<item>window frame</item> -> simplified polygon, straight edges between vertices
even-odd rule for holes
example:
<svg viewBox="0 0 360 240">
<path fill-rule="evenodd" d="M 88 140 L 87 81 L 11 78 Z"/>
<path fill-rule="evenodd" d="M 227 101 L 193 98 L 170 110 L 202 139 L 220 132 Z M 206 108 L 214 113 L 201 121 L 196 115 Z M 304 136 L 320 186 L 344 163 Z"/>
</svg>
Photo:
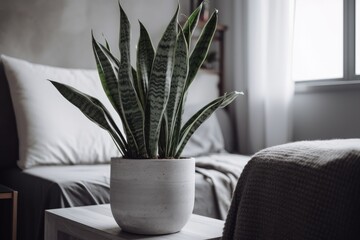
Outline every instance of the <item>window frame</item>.
<svg viewBox="0 0 360 240">
<path fill-rule="evenodd" d="M 355 55 L 356 42 L 355 35 L 355 21 L 356 23 L 355 8 L 356 0 L 344 0 L 344 47 L 343 45 L 344 51 L 344 72 L 342 80 L 360 80 L 360 75 L 356 75 L 355 68 L 355 60 L 356 62 Z"/>
<path fill-rule="evenodd" d="M 328 78 L 324 79 L 304 80 L 293 80 L 297 86 L 299 85 L 303 87 L 299 90 L 303 90 L 309 87 L 346 85 L 351 86 L 355 84 L 360 84 L 360 75 L 356 75 L 355 68 L 355 63 L 356 59 L 355 54 L 356 46 L 355 31 L 356 31 L 355 27 L 356 19 L 355 12 L 355 8 L 356 0 L 343 0 L 343 49 L 343 78 Z"/>
</svg>

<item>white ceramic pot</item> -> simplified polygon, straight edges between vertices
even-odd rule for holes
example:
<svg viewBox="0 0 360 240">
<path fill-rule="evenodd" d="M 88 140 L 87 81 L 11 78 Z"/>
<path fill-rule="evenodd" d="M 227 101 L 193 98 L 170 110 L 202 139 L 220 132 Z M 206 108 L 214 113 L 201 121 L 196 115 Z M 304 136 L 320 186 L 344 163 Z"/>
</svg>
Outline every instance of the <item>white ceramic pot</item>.
<svg viewBox="0 0 360 240">
<path fill-rule="evenodd" d="M 122 230 L 137 234 L 156 235 L 174 233 L 180 231 L 192 214 L 194 204 L 195 184 L 195 161 L 193 158 L 185 159 L 134 159 L 112 158 L 111 163 L 110 202 L 112 213 L 117 223 Z"/>
</svg>

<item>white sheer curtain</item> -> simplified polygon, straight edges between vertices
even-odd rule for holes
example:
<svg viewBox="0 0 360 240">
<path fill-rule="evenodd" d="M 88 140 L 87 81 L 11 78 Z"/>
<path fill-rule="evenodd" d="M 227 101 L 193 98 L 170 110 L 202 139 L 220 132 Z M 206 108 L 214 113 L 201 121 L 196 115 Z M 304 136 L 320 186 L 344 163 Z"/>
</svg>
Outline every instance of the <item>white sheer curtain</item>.
<svg viewBox="0 0 360 240">
<path fill-rule="evenodd" d="M 294 84 L 291 78 L 293 25 L 295 8 L 295 0 L 237 0 L 234 9 L 235 35 L 234 74 L 236 79 L 234 84 L 236 89 L 245 91 L 247 97 L 237 101 L 236 114 L 238 124 L 238 144 L 242 153 L 253 153 L 263 148 L 291 141 L 292 133 L 292 102 L 294 90 Z"/>
</svg>

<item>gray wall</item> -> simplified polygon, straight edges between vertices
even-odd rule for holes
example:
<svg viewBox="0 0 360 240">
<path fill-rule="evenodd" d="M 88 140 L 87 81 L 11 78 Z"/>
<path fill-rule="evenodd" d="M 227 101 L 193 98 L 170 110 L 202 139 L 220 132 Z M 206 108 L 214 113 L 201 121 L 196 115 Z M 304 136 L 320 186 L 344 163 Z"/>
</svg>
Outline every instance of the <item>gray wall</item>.
<svg viewBox="0 0 360 240">
<path fill-rule="evenodd" d="M 91 45 L 91 28 L 98 40 L 102 40 L 102 33 L 106 36 L 113 49 L 117 49 L 119 18 L 117 0 L 58 0 L 54 1 L 42 0 L 1 0 L 0 9 L 0 53 L 39 63 L 65 67 L 88 68 L 95 68 Z M 156 45 L 176 8 L 177 0 L 121 0 L 123 6 L 129 17 L 132 27 L 132 42 L 133 56 L 138 36 L 138 18 L 144 23 L 153 38 Z"/>
<path fill-rule="evenodd" d="M 360 108 L 358 107 L 360 102 L 360 86 L 335 86 L 333 87 L 319 87 L 314 90 L 309 90 L 305 92 L 297 92 L 295 96 L 294 109 L 294 140 L 328 139 L 335 138 L 360 138 Z"/>
</svg>

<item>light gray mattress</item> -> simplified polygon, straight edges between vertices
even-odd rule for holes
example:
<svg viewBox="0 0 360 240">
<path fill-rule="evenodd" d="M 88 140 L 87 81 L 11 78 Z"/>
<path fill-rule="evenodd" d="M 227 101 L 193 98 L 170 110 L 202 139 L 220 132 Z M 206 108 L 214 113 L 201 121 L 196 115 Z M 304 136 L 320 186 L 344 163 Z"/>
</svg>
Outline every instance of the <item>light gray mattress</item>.
<svg viewBox="0 0 360 240">
<path fill-rule="evenodd" d="M 18 224 L 18 239 L 23 240 L 27 239 L 36 240 L 43 239 L 44 213 L 45 209 L 79 206 L 109 203 L 110 165 L 105 164 L 103 165 L 50 166 L 35 167 L 23 171 L 16 169 L 8 170 L 0 173 L 0 182 L 18 191 L 19 195 Z M 237 180 L 244 167 L 250 158 L 246 156 L 223 153 L 202 157 L 196 158 L 196 187 L 194 213 L 215 218 L 224 219 L 224 209 L 228 209 L 234 188 L 233 182 Z"/>
</svg>

